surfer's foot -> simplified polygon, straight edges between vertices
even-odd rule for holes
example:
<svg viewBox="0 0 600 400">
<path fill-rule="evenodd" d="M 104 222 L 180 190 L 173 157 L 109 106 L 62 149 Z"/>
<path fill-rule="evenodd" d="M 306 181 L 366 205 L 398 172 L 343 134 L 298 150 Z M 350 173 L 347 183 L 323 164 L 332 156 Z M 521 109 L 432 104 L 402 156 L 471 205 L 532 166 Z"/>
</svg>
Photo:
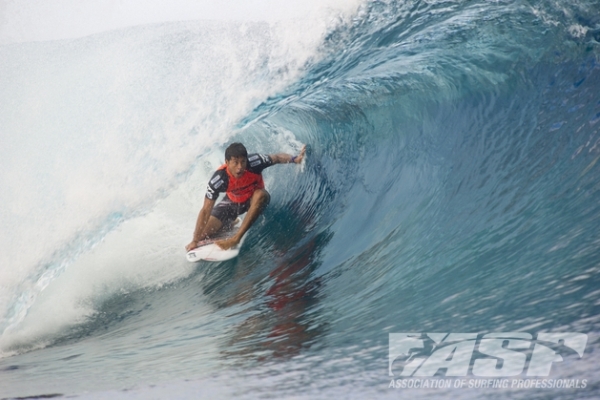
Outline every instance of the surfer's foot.
<svg viewBox="0 0 600 400">
<path fill-rule="evenodd" d="M 226 239 L 217 241 L 216 243 L 221 249 L 226 250 L 227 250 L 234 247 L 238 245 L 240 240 L 234 237 Z"/>
<path fill-rule="evenodd" d="M 205 237 L 205 238 L 199 241 L 193 241 L 186 246 L 185 247 L 186 251 L 188 251 L 188 252 L 197 248 L 214 242 L 214 240 L 212 240 L 208 237 Z"/>
</svg>

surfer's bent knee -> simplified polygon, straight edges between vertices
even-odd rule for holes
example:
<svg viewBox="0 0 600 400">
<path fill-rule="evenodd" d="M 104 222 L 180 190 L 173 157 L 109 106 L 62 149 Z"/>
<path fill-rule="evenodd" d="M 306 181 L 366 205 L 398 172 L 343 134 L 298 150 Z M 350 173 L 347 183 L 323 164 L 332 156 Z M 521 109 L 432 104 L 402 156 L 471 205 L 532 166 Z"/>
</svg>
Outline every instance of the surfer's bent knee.
<svg viewBox="0 0 600 400">
<path fill-rule="evenodd" d="M 263 189 L 257 189 L 253 197 L 256 196 L 256 201 L 260 202 L 260 203 L 262 207 L 266 207 L 270 202 L 270 198 L 271 198 L 270 194 L 267 190 Z"/>
</svg>

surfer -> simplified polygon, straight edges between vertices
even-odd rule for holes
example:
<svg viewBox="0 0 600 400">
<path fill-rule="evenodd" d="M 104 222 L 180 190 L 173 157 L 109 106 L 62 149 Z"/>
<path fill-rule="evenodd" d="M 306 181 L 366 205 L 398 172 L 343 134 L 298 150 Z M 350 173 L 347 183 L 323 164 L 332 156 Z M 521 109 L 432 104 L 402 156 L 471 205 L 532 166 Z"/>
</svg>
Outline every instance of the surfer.
<svg viewBox="0 0 600 400">
<path fill-rule="evenodd" d="M 243 236 L 270 202 L 270 195 L 265 189 L 263 178 L 261 174 L 264 169 L 276 164 L 301 163 L 305 154 L 306 146 L 303 147 L 299 155 L 295 156 L 284 153 L 266 155 L 257 153 L 248 155 L 246 148 L 240 143 L 233 143 L 225 150 L 225 164 L 218 168 L 209 181 L 203 206 L 198 215 L 192 241 L 186 247 L 187 252 L 197 247 L 199 242 L 209 238 L 216 234 L 223 228 L 233 224 L 237 216 L 247 212 L 240 228 L 233 237 L 214 242 L 220 247 L 225 250 L 237 245 Z M 219 193 L 227 193 L 222 201 L 215 206 Z"/>
</svg>

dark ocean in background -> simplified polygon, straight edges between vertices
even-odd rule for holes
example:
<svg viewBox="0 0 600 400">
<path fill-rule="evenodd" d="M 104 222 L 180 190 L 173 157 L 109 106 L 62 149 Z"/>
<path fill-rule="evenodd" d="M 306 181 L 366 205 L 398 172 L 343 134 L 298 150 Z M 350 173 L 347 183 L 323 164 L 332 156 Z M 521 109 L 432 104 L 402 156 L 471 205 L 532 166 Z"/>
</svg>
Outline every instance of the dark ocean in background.
<svg viewBox="0 0 600 400">
<path fill-rule="evenodd" d="M 0 398 L 52 394 L 77 395 L 83 398 L 435 398 L 600 398 L 598 339 L 600 316 L 600 7 L 599 1 L 541 1 L 368 1 L 349 19 L 340 19 L 308 56 L 299 59 L 277 41 L 276 30 L 262 24 L 187 22 L 139 27 L 72 40 L 0 46 L 0 128 L 2 136 L 2 251 L 2 306 L 0 324 Z M 554 363 L 549 379 L 588 379 L 585 389 L 393 389 L 388 374 L 388 334 L 398 332 L 579 332 L 589 335 L 585 355 Z M 223 161 L 223 149 L 233 140 L 243 141 L 252 153 L 297 152 L 305 142 L 309 153 L 303 166 L 274 166 L 263 173 L 273 201 L 252 229 L 237 259 L 222 263 L 188 264 L 184 255 L 211 171 Z"/>
</svg>

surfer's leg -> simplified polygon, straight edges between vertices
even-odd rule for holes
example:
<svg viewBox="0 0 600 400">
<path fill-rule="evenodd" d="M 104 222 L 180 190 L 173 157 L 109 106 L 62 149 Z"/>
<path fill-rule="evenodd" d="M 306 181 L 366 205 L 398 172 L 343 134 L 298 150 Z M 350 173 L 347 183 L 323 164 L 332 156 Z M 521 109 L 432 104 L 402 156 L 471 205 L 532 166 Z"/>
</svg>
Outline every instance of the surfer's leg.
<svg viewBox="0 0 600 400">
<path fill-rule="evenodd" d="M 243 236 L 261 214 L 270 201 L 270 194 L 264 189 L 257 189 L 252 196 L 247 213 L 239 229 L 234 236 L 228 239 L 216 242 L 221 248 L 228 249 L 238 244 Z"/>
<path fill-rule="evenodd" d="M 205 234 L 202 240 L 207 239 L 212 237 L 219 232 L 222 228 L 223 227 L 223 223 L 217 218 L 215 216 L 211 215 L 207 224 L 204 232 Z"/>
<path fill-rule="evenodd" d="M 245 233 L 252 225 L 270 202 L 270 194 L 264 189 L 257 189 L 250 200 L 250 205 L 245 218 L 241 226 L 236 235 L 240 239 Z"/>
<path fill-rule="evenodd" d="M 222 201 L 217 204 L 212 210 L 211 215 L 207 224 L 205 238 L 209 238 L 219 234 L 222 229 L 229 227 L 238 215 L 238 205 L 234 203 L 226 196 Z"/>
</svg>

